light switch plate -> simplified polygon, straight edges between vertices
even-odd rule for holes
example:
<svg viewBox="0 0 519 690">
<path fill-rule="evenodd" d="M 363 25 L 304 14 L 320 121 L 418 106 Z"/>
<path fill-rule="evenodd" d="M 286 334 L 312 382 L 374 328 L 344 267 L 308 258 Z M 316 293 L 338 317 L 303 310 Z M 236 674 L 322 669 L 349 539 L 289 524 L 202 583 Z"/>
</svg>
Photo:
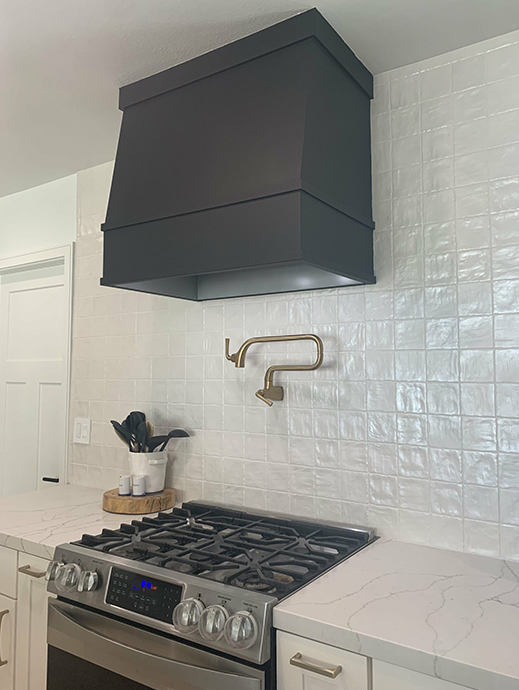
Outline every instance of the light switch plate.
<svg viewBox="0 0 519 690">
<path fill-rule="evenodd" d="M 90 444 L 91 424 L 91 420 L 87 418 L 74 418 L 73 439 L 73 443 L 84 444 Z"/>
</svg>

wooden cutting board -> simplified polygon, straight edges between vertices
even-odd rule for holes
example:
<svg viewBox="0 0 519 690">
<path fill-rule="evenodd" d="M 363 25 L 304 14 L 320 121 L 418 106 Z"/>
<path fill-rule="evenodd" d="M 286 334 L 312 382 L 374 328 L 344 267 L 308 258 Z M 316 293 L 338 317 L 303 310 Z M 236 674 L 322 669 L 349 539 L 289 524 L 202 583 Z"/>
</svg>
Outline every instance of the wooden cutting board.
<svg viewBox="0 0 519 690">
<path fill-rule="evenodd" d="M 159 493 L 146 495 L 142 497 L 126 496 L 119 496 L 117 488 L 104 492 L 103 499 L 103 510 L 112 513 L 131 515 L 137 515 L 159 512 L 175 506 L 175 490 L 168 488 Z"/>
</svg>

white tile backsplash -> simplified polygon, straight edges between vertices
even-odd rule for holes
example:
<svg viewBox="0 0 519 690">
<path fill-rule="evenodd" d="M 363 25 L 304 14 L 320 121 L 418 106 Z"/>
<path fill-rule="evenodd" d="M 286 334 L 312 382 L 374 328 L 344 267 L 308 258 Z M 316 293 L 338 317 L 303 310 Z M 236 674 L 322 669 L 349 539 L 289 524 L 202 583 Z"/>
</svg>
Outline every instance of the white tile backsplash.
<svg viewBox="0 0 519 690">
<path fill-rule="evenodd" d="M 92 446 L 71 446 L 71 480 L 107 488 L 116 485 L 118 474 L 126 468 L 126 454 L 109 427 L 110 418 L 122 418 L 133 408 L 143 408 L 161 432 L 174 425 L 188 428 L 192 437 L 172 447 L 168 481 L 185 498 L 201 498 L 315 517 L 374 525 L 381 534 L 436 546 L 519 559 L 519 44 L 519 32 L 377 77 L 372 111 L 376 286 L 195 304 L 99 287 L 102 242 L 99 226 L 104 214 L 111 166 L 80 172 L 71 415 L 92 417 Z M 245 370 L 237 370 L 223 358 L 223 337 L 230 337 L 233 351 L 251 335 L 315 332 L 325 341 L 325 365 L 316 372 L 280 376 L 287 397 L 269 410 L 254 395 L 269 364 L 314 357 L 307 343 L 251 348 Z"/>
</svg>

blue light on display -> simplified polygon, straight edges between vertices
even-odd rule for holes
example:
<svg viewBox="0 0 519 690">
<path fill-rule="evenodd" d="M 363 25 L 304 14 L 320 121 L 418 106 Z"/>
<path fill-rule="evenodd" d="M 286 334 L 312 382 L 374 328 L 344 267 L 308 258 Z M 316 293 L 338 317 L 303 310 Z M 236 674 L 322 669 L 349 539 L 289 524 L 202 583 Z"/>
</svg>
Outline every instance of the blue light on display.
<svg viewBox="0 0 519 690">
<path fill-rule="evenodd" d="M 132 589 L 135 589 L 141 592 L 144 590 L 150 590 L 154 593 L 157 589 L 157 585 L 155 585 L 149 580 L 141 580 L 140 585 L 132 585 Z"/>
<path fill-rule="evenodd" d="M 151 581 L 143 580 L 142 580 L 140 584 L 140 586 L 132 586 L 132 589 L 137 590 L 157 590 L 157 586 L 153 585 Z"/>
</svg>

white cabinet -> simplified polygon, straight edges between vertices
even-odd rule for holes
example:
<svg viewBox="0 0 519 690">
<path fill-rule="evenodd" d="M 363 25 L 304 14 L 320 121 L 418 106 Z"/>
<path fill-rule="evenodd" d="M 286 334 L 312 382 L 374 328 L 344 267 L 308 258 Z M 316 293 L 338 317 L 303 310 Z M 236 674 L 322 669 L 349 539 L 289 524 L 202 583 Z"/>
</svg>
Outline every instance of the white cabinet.
<svg viewBox="0 0 519 690">
<path fill-rule="evenodd" d="M 373 660 L 373 690 L 467 690 L 466 686 L 462 686 L 403 668 L 384 662 Z"/>
<path fill-rule="evenodd" d="M 45 690 L 46 682 L 47 651 L 46 647 L 47 629 L 47 605 L 48 595 L 46 591 L 46 581 L 44 576 L 48 561 L 34 556 L 30 556 L 20 553 L 19 558 L 17 602 L 16 638 L 15 690 Z"/>
<path fill-rule="evenodd" d="M 370 660 L 363 656 L 283 632 L 277 632 L 277 674 L 278 690 L 370 690 L 368 678 Z"/>
<path fill-rule="evenodd" d="M 0 595 L 0 686 L 1 690 L 13 690 L 14 686 L 15 666 L 15 630 L 16 602 L 12 599 L 4 595 Z"/>
</svg>

